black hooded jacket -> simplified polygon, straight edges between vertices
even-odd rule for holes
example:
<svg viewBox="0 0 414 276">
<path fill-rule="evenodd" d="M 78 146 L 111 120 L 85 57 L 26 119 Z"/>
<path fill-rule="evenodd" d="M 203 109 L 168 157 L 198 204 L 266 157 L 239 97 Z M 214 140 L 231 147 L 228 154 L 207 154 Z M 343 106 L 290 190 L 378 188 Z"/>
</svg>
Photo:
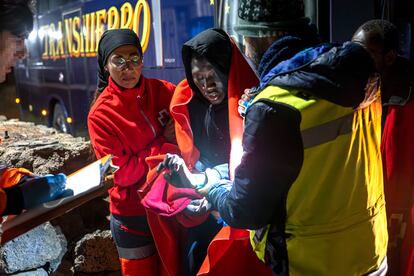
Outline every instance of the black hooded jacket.
<svg viewBox="0 0 414 276">
<path fill-rule="evenodd" d="M 226 92 L 231 58 L 231 43 L 228 36 L 223 30 L 217 29 L 210 29 L 201 33 L 183 45 L 182 52 L 183 62 L 188 83 L 195 94 L 188 105 L 190 118 L 191 127 L 193 132 L 195 144 L 200 152 L 200 160 L 205 166 L 210 167 L 229 162 L 230 148 L 229 122 L 228 113 L 228 105 L 227 96 L 220 104 L 214 105 L 210 104 L 208 100 L 204 98 L 194 82 L 192 76 L 191 59 L 194 52 L 201 56 L 206 58 L 213 66 L 224 85 Z"/>
</svg>

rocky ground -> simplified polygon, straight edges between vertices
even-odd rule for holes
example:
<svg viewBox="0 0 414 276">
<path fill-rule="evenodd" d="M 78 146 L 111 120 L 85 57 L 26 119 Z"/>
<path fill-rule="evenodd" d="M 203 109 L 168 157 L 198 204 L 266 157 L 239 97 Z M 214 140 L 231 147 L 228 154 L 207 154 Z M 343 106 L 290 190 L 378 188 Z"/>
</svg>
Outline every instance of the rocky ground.
<svg viewBox="0 0 414 276">
<path fill-rule="evenodd" d="M 95 199 L 48 223 L 42 225 L 6 244 L 0 248 L 0 275 L 121 275 L 116 249 L 110 234 L 108 218 L 109 214 L 107 198 L 103 196 Z M 4 116 L 0 116 L 0 162 L 13 166 L 26 168 L 39 175 L 62 172 L 68 174 L 73 172 L 93 161 L 89 143 L 82 138 L 75 138 L 70 135 L 58 133 L 53 129 L 15 120 L 7 120 Z"/>
</svg>

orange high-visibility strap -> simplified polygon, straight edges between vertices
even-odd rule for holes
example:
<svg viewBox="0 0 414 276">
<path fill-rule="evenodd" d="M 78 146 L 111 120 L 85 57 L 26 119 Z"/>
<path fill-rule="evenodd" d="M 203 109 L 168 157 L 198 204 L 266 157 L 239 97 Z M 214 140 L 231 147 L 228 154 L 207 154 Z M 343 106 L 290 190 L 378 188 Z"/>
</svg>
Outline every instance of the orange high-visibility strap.
<svg viewBox="0 0 414 276">
<path fill-rule="evenodd" d="M 33 173 L 23 168 L 6 168 L 0 175 L 0 188 L 7 188 L 15 185 L 25 176 L 29 176 L 33 175 Z"/>
</svg>

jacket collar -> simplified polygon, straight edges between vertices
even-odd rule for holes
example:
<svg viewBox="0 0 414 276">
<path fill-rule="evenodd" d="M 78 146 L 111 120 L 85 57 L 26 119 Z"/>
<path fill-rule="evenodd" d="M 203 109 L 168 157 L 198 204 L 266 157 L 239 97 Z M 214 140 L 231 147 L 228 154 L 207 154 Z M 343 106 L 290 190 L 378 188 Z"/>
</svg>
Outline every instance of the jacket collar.
<svg viewBox="0 0 414 276">
<path fill-rule="evenodd" d="M 128 98 L 135 98 L 139 96 L 143 96 L 145 92 L 145 88 L 144 90 L 145 84 L 145 79 L 143 75 L 141 75 L 138 84 L 133 88 L 123 88 L 116 84 L 112 77 L 109 77 L 109 80 L 107 89 L 109 93 L 117 95 L 121 97 Z"/>
</svg>

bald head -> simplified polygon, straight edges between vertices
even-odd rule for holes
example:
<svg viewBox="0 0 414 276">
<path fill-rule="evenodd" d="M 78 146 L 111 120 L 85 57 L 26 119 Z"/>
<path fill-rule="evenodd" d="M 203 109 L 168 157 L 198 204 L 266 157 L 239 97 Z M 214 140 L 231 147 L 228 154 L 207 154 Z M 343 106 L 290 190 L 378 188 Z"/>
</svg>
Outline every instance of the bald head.
<svg viewBox="0 0 414 276">
<path fill-rule="evenodd" d="M 397 29 L 394 24 L 388 21 L 384 20 L 370 20 L 365 23 L 359 27 L 353 36 L 352 41 L 359 43 L 365 47 L 370 53 L 375 62 L 377 70 L 381 72 L 388 66 L 394 62 L 397 55 L 398 47 L 398 33 Z"/>
</svg>

